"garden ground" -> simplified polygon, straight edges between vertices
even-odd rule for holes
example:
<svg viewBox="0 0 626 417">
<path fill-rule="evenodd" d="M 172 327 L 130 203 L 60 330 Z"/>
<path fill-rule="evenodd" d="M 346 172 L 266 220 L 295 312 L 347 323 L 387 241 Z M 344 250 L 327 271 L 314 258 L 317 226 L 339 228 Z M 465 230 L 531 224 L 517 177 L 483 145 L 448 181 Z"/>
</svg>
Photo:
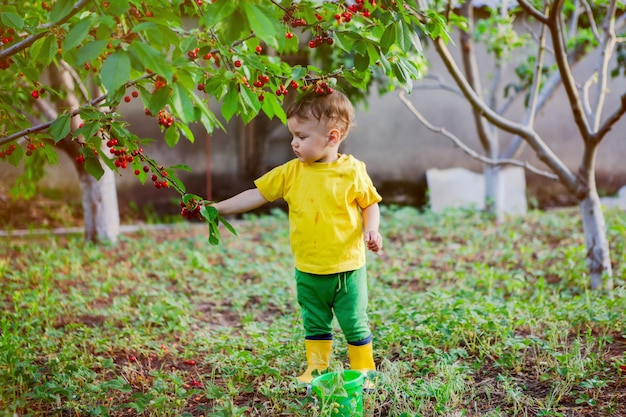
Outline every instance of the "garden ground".
<svg viewBox="0 0 626 417">
<path fill-rule="evenodd" d="M 302 334 L 292 278 L 285 214 L 277 211 L 268 216 L 250 216 L 235 223 L 239 237 L 224 234 L 224 245 L 213 247 L 207 244 L 208 231 L 199 224 L 178 224 L 169 229 L 147 230 L 123 236 L 117 246 L 85 244 L 79 235 L 0 238 L 0 278 L 2 310 L 6 313 L 0 320 L 0 407 L 8 415 L 213 416 L 324 415 L 327 411 L 299 389 L 292 378 L 303 366 Z M 610 292 L 588 292 L 581 225 L 576 211 L 535 212 L 497 228 L 477 213 L 460 211 L 439 215 L 407 208 L 385 208 L 383 215 L 384 253 L 369 256 L 370 318 L 375 337 L 375 356 L 379 368 L 378 391 L 365 397 L 365 416 L 626 416 L 626 217 L 622 211 L 606 213 L 617 289 Z M 10 219 L 20 219 L 13 228 L 38 227 L 46 217 L 49 228 L 80 225 L 80 210 L 52 202 L 32 202 L 18 210 L 12 205 Z M 337 331 L 332 364 L 334 370 L 347 366 L 345 341 Z"/>
</svg>

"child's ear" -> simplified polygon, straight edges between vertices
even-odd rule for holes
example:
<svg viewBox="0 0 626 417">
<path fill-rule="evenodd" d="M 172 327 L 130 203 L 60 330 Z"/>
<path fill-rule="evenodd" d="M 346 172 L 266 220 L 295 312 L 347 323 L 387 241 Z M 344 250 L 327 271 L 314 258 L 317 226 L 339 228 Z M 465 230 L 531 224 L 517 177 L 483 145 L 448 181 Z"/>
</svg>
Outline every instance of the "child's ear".
<svg viewBox="0 0 626 417">
<path fill-rule="evenodd" d="M 341 132 L 336 128 L 334 128 L 329 131 L 328 136 L 328 145 L 330 146 L 334 146 L 339 144 L 341 140 Z"/>
</svg>

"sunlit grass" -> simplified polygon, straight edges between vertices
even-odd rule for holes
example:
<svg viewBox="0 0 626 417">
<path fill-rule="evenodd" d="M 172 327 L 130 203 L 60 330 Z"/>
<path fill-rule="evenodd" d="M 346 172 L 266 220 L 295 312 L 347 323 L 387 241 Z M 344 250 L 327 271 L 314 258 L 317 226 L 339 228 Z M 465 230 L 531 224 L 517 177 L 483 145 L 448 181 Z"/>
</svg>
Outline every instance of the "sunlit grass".
<svg viewBox="0 0 626 417">
<path fill-rule="evenodd" d="M 286 215 L 277 211 L 272 216 L 250 216 L 236 224 L 240 237 L 224 234 L 225 244 L 215 247 L 207 244 L 208 231 L 197 225 L 178 225 L 170 231 L 143 232 L 123 237 L 117 247 L 87 245 L 80 236 L 0 239 L 0 283 L 2 290 L 0 325 L 0 408 L 6 415 L 179 416 L 183 415 L 262 416 L 297 415 L 315 416 L 321 413 L 313 398 L 295 384 L 294 377 L 304 365 L 303 336 L 296 299 Z M 497 227 L 481 215 L 463 210 L 440 215 L 404 208 L 383 210 L 384 253 L 368 254 L 371 321 L 376 359 L 380 372 L 375 393 L 364 395 L 365 416 L 553 416 L 626 414 L 626 286 L 626 216 L 617 210 L 606 213 L 616 286 L 612 292 L 588 291 L 581 220 L 571 213 L 535 212 Z M 345 340 L 337 331 L 331 367 L 348 367 Z"/>
</svg>

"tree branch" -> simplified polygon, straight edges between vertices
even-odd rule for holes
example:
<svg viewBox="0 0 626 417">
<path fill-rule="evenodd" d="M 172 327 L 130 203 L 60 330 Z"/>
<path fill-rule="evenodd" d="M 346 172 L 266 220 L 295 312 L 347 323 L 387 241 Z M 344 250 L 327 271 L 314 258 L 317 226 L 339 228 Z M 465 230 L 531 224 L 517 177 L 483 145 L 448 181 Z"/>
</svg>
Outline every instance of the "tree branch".
<svg viewBox="0 0 626 417">
<path fill-rule="evenodd" d="M 5 137 L 0 137 L 0 146 L 13 141 L 27 135 L 46 130 L 54 123 L 56 119 L 48 122 L 27 128 Z M 73 117 L 80 113 L 82 108 L 94 106 L 106 100 L 108 94 L 103 94 L 91 100 L 84 104 L 83 106 L 76 108 L 69 113 L 71 117 Z M 127 88 L 134 85 L 143 80 L 154 77 L 155 74 L 145 74 L 145 75 L 135 80 L 126 83 Z"/>
<path fill-rule="evenodd" d="M 587 0 L 580 0 L 584 7 L 587 15 L 592 32 L 597 42 L 600 44 L 602 43 L 602 40 L 597 27 L 593 14 L 593 12 L 589 3 Z"/>
<path fill-rule="evenodd" d="M 536 9 L 526 0 L 517 0 L 518 3 L 523 10 L 532 16 L 540 22 L 544 24 L 548 24 L 548 19 L 546 15 L 540 12 Z"/>
<path fill-rule="evenodd" d="M 595 113 L 593 119 L 593 124 L 592 128 L 594 132 L 599 128 L 601 121 L 602 113 L 606 95 L 609 71 L 608 69 L 609 63 L 613 55 L 613 51 L 615 47 L 616 37 L 614 21 L 614 17 L 616 12 L 616 0 L 612 0 L 609 4 L 603 25 L 604 38 L 602 40 L 601 45 L 602 45 L 600 54 L 601 58 L 598 62 L 597 73 L 598 81 L 594 103 L 591 109 Z"/>
<path fill-rule="evenodd" d="M 525 124 L 528 126 L 533 126 L 537 109 L 537 105 L 538 97 L 541 85 L 543 66 L 545 55 L 547 33 L 545 25 L 542 25 L 538 43 L 538 48 L 532 84 L 530 90 L 530 97 Z"/>
<path fill-rule="evenodd" d="M 449 72 L 453 77 L 466 98 L 474 108 L 480 109 L 486 119 L 501 129 L 520 136 L 533 148 L 538 158 L 548 166 L 559 178 L 562 184 L 574 193 L 578 191 L 578 179 L 548 146 L 534 130 L 530 129 L 526 126 L 511 121 L 499 115 L 483 103 L 478 97 L 461 74 L 461 72 L 447 48 L 442 38 L 438 37 L 433 40 L 434 45 Z"/>
<path fill-rule="evenodd" d="M 626 112 L 626 93 L 623 93 L 620 98 L 620 107 L 614 111 L 600 127 L 596 133 L 591 136 L 590 141 L 592 144 L 599 143 L 612 128 L 622 117 Z"/>
<path fill-rule="evenodd" d="M 77 84 L 80 90 L 84 100 L 89 100 L 89 95 L 86 87 L 80 77 L 74 69 L 74 68 L 69 65 L 66 61 L 60 59 L 59 64 L 65 71 L 71 75 L 73 80 L 75 84 Z"/>
<path fill-rule="evenodd" d="M 464 152 L 474 158 L 486 164 L 495 166 L 506 165 L 510 165 L 522 167 L 534 173 L 553 180 L 557 180 L 560 178 L 553 173 L 535 167 L 527 162 L 511 159 L 490 158 L 480 154 L 467 145 L 459 138 L 451 132 L 444 128 L 435 126 L 430 123 L 415 107 L 411 101 L 406 96 L 405 92 L 402 90 L 399 94 L 400 99 L 404 102 L 409 109 L 416 117 L 420 122 L 430 130 L 434 132 L 442 135 L 449 139 Z"/>
<path fill-rule="evenodd" d="M 565 43 L 563 36 L 562 29 L 561 12 L 563 0 L 556 0 L 549 14 L 549 21 L 547 25 L 550 31 L 554 50 L 555 58 L 559 72 L 572 109 L 575 122 L 583 138 L 588 138 L 591 133 L 589 127 L 588 122 L 585 116 L 582 102 L 576 88 L 575 82 L 567 57 Z"/>
<path fill-rule="evenodd" d="M 547 32 L 546 25 L 541 25 L 541 30 L 539 38 L 537 40 L 538 44 L 538 48 L 533 75 L 533 79 L 530 88 L 530 94 L 529 104 L 522 123 L 529 127 L 533 127 L 537 111 L 545 104 L 553 89 L 544 90 L 548 94 L 539 94 L 543 91 L 541 89 L 543 74 L 543 64 L 545 56 Z M 513 158 L 521 152 L 522 146 L 525 143 L 519 135 L 515 135 L 506 150 L 500 154 L 500 158 Z M 544 8 L 547 7 L 544 1 Z"/>
<path fill-rule="evenodd" d="M 478 75 L 478 71 L 474 46 L 472 38 L 473 26 L 473 6 L 471 1 L 466 1 L 461 7 L 461 15 L 467 20 L 468 24 L 467 30 L 462 30 L 460 34 L 461 55 L 466 79 L 470 87 L 478 96 L 481 101 L 483 101 L 481 84 Z M 486 120 L 482 116 L 476 108 L 472 107 L 472 112 L 479 139 L 486 154 L 492 157 L 498 153 L 498 144 L 490 133 Z"/>
<path fill-rule="evenodd" d="M 41 27 L 42 31 L 31 35 L 19 42 L 6 49 L 0 51 L 0 60 L 10 57 L 29 47 L 39 39 L 45 36 L 50 28 L 61 25 L 66 22 L 79 11 L 94 0 L 79 0 L 74 5 L 68 14 L 56 22 L 47 24 Z"/>
<path fill-rule="evenodd" d="M 422 80 L 429 79 L 435 80 L 437 82 L 433 85 L 427 85 L 422 83 L 414 85 L 413 89 L 426 90 L 430 90 L 434 89 L 447 91 L 457 95 L 463 97 L 462 92 L 457 88 L 455 88 L 451 85 L 443 81 L 442 77 L 436 74 L 432 75 L 428 74 L 423 77 Z"/>
</svg>

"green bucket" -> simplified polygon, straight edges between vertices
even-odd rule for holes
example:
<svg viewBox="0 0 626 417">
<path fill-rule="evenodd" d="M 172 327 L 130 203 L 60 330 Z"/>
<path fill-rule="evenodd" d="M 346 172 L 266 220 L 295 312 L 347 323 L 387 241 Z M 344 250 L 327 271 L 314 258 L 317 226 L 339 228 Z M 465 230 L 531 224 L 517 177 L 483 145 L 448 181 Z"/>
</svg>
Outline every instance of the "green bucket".
<svg viewBox="0 0 626 417">
<path fill-rule="evenodd" d="M 322 411 L 330 411 L 332 416 L 363 416 L 363 385 L 365 378 L 361 372 L 354 370 L 345 370 L 341 372 L 329 372 L 316 377 L 311 383 L 311 390 L 320 399 Z"/>
</svg>

